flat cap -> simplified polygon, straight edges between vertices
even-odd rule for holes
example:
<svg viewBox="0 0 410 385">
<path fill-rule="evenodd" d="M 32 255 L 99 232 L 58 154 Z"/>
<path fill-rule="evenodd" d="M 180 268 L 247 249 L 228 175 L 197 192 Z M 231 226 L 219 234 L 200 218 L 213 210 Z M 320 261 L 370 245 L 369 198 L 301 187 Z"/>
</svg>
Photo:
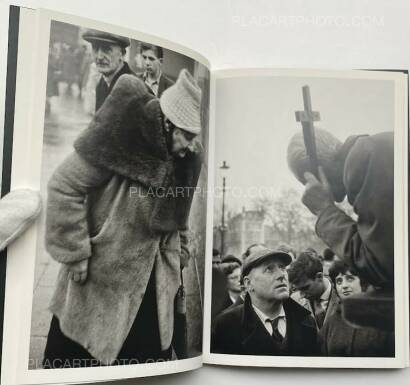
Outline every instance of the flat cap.
<svg viewBox="0 0 410 385">
<path fill-rule="evenodd" d="M 288 266 L 292 261 L 291 255 L 286 252 L 282 250 L 265 248 L 259 248 L 251 253 L 245 260 L 243 264 L 242 276 L 246 276 L 251 270 L 260 264 L 266 259 L 274 256 L 283 261 Z"/>
<path fill-rule="evenodd" d="M 83 39 L 91 43 L 98 42 L 102 42 L 119 45 L 119 46 L 124 48 L 130 46 L 130 40 L 129 38 L 114 34 L 103 31 L 100 31 L 92 29 L 87 29 L 82 35 Z"/>
<path fill-rule="evenodd" d="M 240 266 L 242 265 L 242 261 L 238 258 L 233 255 L 227 255 L 222 259 L 222 263 L 236 263 L 240 265 Z"/>
</svg>

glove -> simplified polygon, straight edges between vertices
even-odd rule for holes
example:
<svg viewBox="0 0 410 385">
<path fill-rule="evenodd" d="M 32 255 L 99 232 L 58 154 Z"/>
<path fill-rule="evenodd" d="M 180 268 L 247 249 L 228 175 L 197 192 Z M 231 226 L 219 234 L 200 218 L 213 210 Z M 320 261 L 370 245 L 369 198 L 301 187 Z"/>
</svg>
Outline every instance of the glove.
<svg viewBox="0 0 410 385">
<path fill-rule="evenodd" d="M 0 201 L 0 251 L 5 248 L 25 231 L 34 221 L 41 211 L 41 199 L 39 193 L 28 189 L 19 189 L 6 194 Z"/>
</svg>

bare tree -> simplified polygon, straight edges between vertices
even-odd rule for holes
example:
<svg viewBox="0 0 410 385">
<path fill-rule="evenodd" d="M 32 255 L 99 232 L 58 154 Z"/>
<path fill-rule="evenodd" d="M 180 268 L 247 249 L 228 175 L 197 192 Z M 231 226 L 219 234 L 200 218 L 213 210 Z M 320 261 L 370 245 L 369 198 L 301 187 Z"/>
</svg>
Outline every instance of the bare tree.
<svg viewBox="0 0 410 385">
<path fill-rule="evenodd" d="M 262 211 L 272 224 L 272 228 L 277 238 L 282 242 L 284 242 L 299 250 L 302 250 L 308 247 L 312 247 L 316 249 L 320 252 L 325 246 L 315 233 L 315 216 L 311 214 L 307 208 L 302 204 L 300 192 L 293 189 L 282 189 L 276 198 L 263 196 L 256 198 L 253 203 L 256 210 Z"/>
</svg>

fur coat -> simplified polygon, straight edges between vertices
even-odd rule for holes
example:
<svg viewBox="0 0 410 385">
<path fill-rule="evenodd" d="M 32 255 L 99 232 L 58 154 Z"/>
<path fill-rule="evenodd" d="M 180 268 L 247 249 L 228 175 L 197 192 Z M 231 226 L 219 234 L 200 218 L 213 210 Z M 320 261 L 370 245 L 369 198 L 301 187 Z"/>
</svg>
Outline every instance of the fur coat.
<svg viewBox="0 0 410 385">
<path fill-rule="evenodd" d="M 323 356 L 344 357 L 394 357 L 395 345 L 394 336 L 394 332 L 387 332 L 370 328 L 355 328 L 351 326 L 343 319 L 341 305 L 340 303 L 335 312 L 329 318 L 319 333 L 319 340 Z"/>
<path fill-rule="evenodd" d="M 59 321 L 64 334 L 83 346 L 96 358 L 107 364 L 111 363 L 117 356 L 137 314 L 151 273 L 154 268 L 159 325 L 148 325 L 159 328 L 162 349 L 169 348 L 173 335 L 174 301 L 180 282 L 181 256 L 187 254 L 186 226 L 193 194 L 199 175 L 201 164 L 199 153 L 191 153 L 177 161 L 169 152 L 158 99 L 149 94 L 140 79 L 123 74 L 89 126 L 74 143 L 75 151 L 59 166 L 49 182 L 46 221 L 46 247 L 51 256 L 62 264 L 50 308 Z M 88 278 L 83 285 L 68 279 L 67 264 L 89 258 Z M 174 194 L 182 186 L 185 194 Z"/>
</svg>

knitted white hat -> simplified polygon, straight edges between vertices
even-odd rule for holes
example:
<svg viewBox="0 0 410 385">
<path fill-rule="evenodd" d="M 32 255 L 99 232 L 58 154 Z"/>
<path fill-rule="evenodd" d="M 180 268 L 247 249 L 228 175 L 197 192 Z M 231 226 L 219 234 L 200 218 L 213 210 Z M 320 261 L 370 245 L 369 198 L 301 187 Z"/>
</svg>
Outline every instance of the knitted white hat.
<svg viewBox="0 0 410 385">
<path fill-rule="evenodd" d="M 201 98 L 202 94 L 201 90 L 188 70 L 182 69 L 175 84 L 170 87 L 163 92 L 160 98 L 160 105 L 163 113 L 175 126 L 196 135 L 200 133 L 201 127 L 200 111 L 201 109 Z"/>
</svg>

